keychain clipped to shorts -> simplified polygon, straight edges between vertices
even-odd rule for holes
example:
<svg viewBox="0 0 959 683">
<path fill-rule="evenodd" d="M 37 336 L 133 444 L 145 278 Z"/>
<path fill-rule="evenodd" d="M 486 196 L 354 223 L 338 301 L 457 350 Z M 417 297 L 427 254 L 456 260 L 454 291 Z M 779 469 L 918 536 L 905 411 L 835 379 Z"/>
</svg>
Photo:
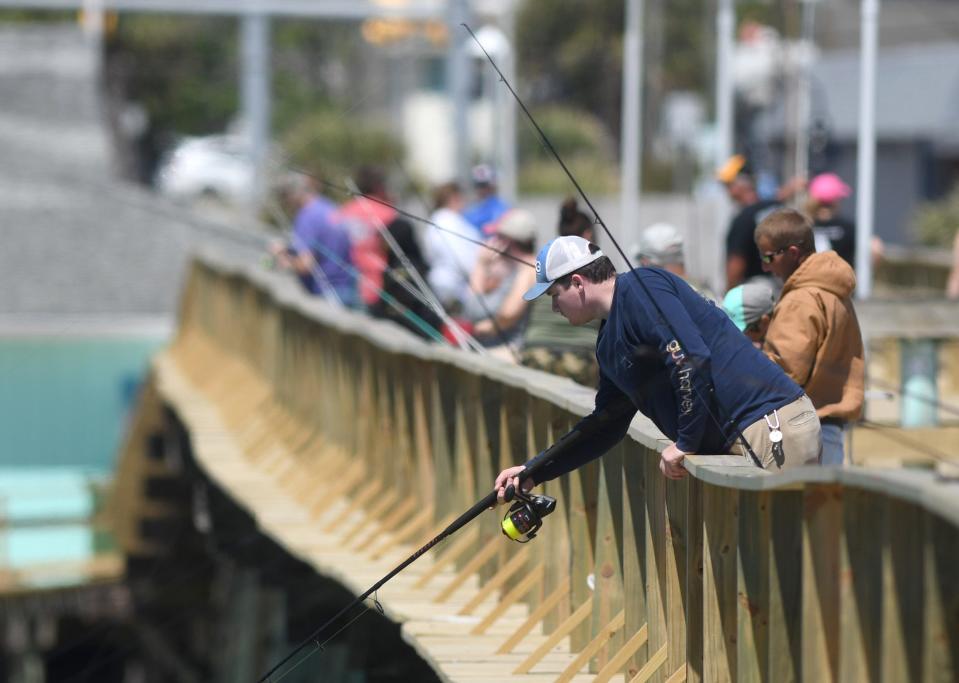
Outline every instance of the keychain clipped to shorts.
<svg viewBox="0 0 959 683">
<path fill-rule="evenodd" d="M 772 413 L 775 418 L 775 425 L 770 420 L 768 414 L 763 416 L 769 430 L 769 438 L 772 445 L 772 452 L 774 460 L 781 468 L 785 461 L 782 443 L 783 439 L 783 434 L 780 428 L 780 420 L 777 409 Z"/>
<path fill-rule="evenodd" d="M 780 419 L 779 421 L 778 411 L 774 410 L 773 415 L 775 418 L 775 425 L 772 424 L 769 418 L 769 414 L 763 416 L 769 430 L 769 435 L 770 441 L 774 444 L 778 444 L 782 442 L 783 438 L 783 434 L 780 429 Z"/>
<path fill-rule="evenodd" d="M 515 496 L 516 500 L 502 520 L 501 525 L 501 530 L 508 538 L 521 543 L 530 542 L 542 526 L 542 518 L 550 514 L 555 510 L 556 502 L 554 498 L 545 495 L 529 496 L 516 489 Z"/>
</svg>

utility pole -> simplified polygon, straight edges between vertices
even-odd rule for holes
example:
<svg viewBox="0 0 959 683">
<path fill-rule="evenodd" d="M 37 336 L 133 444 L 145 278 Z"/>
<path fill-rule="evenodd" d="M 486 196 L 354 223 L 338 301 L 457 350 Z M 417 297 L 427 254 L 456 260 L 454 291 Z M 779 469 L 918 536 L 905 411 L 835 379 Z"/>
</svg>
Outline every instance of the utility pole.
<svg viewBox="0 0 959 683">
<path fill-rule="evenodd" d="M 271 134 L 270 18 L 264 13 L 256 12 L 241 15 L 242 76 L 241 88 L 242 118 L 246 127 L 245 133 L 248 139 L 249 152 L 254 168 L 253 190 L 250 202 L 254 210 L 258 210 L 265 196 L 267 164 Z"/>
<path fill-rule="evenodd" d="M 511 203 L 515 203 L 517 195 L 518 173 L 516 120 L 517 108 L 515 100 L 502 85 L 497 83 L 497 96 L 496 107 L 500 123 L 498 146 L 499 178 L 499 189 L 502 196 Z M 511 83 L 516 82 L 515 19 L 515 11 L 513 3 L 509 3 L 502 16 L 502 30 L 505 37 L 505 48 L 503 56 L 503 73 Z"/>
<path fill-rule="evenodd" d="M 802 0 L 802 25 L 798 51 L 797 92 L 797 116 L 795 164 L 793 175 L 809 179 L 809 137 L 811 117 L 811 73 L 814 50 L 815 9 L 817 0 Z"/>
<path fill-rule="evenodd" d="M 717 16 L 717 54 L 716 77 L 716 115 L 717 127 L 716 146 L 717 162 L 722 163 L 732 155 L 734 142 L 734 86 L 732 69 L 733 53 L 735 38 L 735 19 L 734 0 L 719 0 Z"/>
<path fill-rule="evenodd" d="M 622 238 L 627 230 L 631 232 L 637 230 L 641 188 L 642 132 L 642 103 L 641 99 L 643 64 L 643 0 L 626 0 L 625 17 L 626 17 L 623 59 L 621 143 L 621 207 L 619 233 Z"/>
<path fill-rule="evenodd" d="M 735 42 L 735 15 L 734 0 L 718 0 L 716 23 L 717 32 L 716 81 L 716 162 L 721 165 L 732 155 L 734 146 L 734 100 L 735 94 L 733 74 L 733 53 Z M 731 202 L 724 193 L 717 201 L 717 209 L 712 228 L 712 239 L 707 240 L 713 251 L 714 256 L 709 260 L 706 267 L 710 281 L 717 291 L 725 291 L 726 277 L 724 262 L 725 256 L 725 228 L 732 213 Z"/>
<path fill-rule="evenodd" d="M 449 0 L 448 31 L 449 40 L 447 58 L 447 71 L 448 91 L 452 106 L 452 118 L 453 164 L 455 176 L 463 187 L 468 186 L 470 142 L 468 119 L 470 74 L 470 61 L 467 41 L 469 37 L 462 24 L 471 22 L 469 0 Z"/>
<path fill-rule="evenodd" d="M 872 277 L 871 244 L 873 236 L 875 172 L 875 81 L 878 39 L 879 0 L 861 0 L 861 33 L 859 115 L 859 128 L 857 158 L 856 254 L 855 258 L 857 281 L 856 295 L 858 299 L 867 299 L 871 297 Z"/>
</svg>

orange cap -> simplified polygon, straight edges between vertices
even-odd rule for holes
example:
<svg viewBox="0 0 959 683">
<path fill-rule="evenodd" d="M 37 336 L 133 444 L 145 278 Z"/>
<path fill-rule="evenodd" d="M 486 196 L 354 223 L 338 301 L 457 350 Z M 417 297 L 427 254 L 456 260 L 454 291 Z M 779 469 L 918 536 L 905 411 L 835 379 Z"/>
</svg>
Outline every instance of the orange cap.
<svg viewBox="0 0 959 683">
<path fill-rule="evenodd" d="M 731 183 L 740 173 L 746 165 L 746 157 L 741 154 L 736 154 L 728 159 L 722 166 L 717 169 L 715 175 L 716 179 L 725 184 Z"/>
</svg>

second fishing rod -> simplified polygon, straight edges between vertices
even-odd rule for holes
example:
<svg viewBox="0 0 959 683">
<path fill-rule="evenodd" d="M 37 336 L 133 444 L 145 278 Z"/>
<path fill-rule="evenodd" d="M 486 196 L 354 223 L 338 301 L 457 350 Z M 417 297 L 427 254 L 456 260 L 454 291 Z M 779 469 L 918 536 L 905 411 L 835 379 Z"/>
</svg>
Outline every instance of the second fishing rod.
<svg viewBox="0 0 959 683">
<path fill-rule="evenodd" d="M 618 253 L 624 261 L 641 289 L 655 310 L 660 323 L 666 328 L 679 347 L 679 351 L 683 353 L 692 365 L 691 358 L 685 351 L 688 347 L 668 319 L 657 301 L 606 224 L 581 186 L 527 107 L 468 24 L 463 22 L 462 26 L 477 45 L 523 112 L 535 131 L 542 145 L 557 162 L 580 196 L 584 201 Z M 719 416 L 715 415 L 708 401 L 693 387 L 699 401 L 719 430 L 725 435 L 732 431 L 734 437 L 731 442 L 739 441 L 755 466 L 762 468 L 762 463 L 737 423 L 716 396 L 714 383 L 710 380 L 708 392 L 709 397 L 713 398 Z M 527 479 L 527 475 L 521 475 L 521 480 Z"/>
</svg>

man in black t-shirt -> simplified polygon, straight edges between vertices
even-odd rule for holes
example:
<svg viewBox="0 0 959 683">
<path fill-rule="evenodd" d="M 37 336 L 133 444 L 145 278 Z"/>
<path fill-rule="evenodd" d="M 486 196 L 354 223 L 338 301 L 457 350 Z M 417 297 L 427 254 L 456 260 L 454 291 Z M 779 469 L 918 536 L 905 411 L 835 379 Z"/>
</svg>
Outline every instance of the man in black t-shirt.
<svg viewBox="0 0 959 683">
<path fill-rule="evenodd" d="M 757 193 L 753 176 L 745 158 L 741 155 L 735 155 L 718 170 L 716 176 L 725 186 L 730 197 L 741 209 L 731 221 L 726 240 L 726 286 L 728 290 L 753 278 L 765 276 L 757 249 L 755 245 L 754 235 L 756 227 L 763 218 L 782 206 L 775 200 L 761 200 Z"/>
<path fill-rule="evenodd" d="M 856 233 L 855 224 L 850 220 L 837 215 L 830 218 L 817 218 L 813 226 L 815 244 L 817 252 L 833 250 L 851 266 L 855 267 Z"/>
</svg>

